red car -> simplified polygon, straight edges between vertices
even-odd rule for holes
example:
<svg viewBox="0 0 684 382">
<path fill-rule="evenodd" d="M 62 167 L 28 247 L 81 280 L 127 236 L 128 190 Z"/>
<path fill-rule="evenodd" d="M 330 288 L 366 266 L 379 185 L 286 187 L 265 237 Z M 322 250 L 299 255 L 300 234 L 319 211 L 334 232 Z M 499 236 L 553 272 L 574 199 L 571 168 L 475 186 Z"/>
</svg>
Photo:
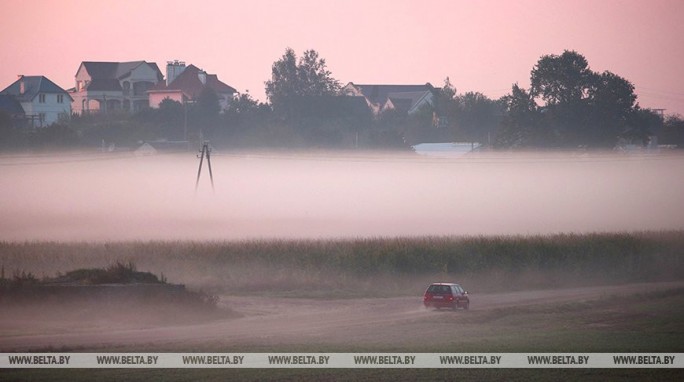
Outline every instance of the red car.
<svg viewBox="0 0 684 382">
<path fill-rule="evenodd" d="M 438 309 L 445 308 L 449 308 L 454 310 L 458 308 L 469 309 L 469 300 L 468 293 L 459 284 L 451 283 L 432 283 L 425 292 L 423 300 L 425 308 L 434 308 Z"/>
</svg>

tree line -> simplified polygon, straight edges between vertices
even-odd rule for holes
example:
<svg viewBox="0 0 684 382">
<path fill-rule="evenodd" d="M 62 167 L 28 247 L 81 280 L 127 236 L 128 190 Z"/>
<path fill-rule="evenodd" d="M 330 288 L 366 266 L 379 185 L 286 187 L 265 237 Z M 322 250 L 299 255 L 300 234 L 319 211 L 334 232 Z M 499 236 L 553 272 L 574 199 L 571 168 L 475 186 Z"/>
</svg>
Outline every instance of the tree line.
<svg viewBox="0 0 684 382">
<path fill-rule="evenodd" d="M 633 83 L 609 71 L 593 72 L 583 54 L 567 50 L 559 55 L 543 55 L 532 68 L 528 90 L 515 83 L 507 95 L 495 100 L 477 92 L 459 93 L 447 76 L 441 88 L 435 88 L 431 102 L 411 116 L 391 109 L 376 117 L 359 97 L 341 96 L 342 86 L 327 68 L 326 61 L 314 50 L 307 50 L 300 57 L 289 47 L 272 66 L 271 78 L 265 82 L 266 102 L 258 102 L 247 92 L 241 93 L 222 111 L 215 93 L 207 87 L 193 104 L 183 104 L 166 98 L 157 109 L 146 109 L 134 114 L 116 113 L 74 116 L 69 119 L 38 130 L 15 129 L 8 115 L 0 111 L 0 140 L 3 149 L 27 147 L 79 147 L 106 144 L 130 147 L 142 141 L 167 140 L 211 141 L 214 146 L 230 148 L 316 148 L 409 149 L 411 145 L 424 142 L 477 142 L 494 149 L 534 148 L 592 148 L 611 149 L 620 144 L 647 146 L 657 135 L 659 144 L 684 145 L 684 121 L 680 115 L 664 116 L 638 105 Z"/>
</svg>

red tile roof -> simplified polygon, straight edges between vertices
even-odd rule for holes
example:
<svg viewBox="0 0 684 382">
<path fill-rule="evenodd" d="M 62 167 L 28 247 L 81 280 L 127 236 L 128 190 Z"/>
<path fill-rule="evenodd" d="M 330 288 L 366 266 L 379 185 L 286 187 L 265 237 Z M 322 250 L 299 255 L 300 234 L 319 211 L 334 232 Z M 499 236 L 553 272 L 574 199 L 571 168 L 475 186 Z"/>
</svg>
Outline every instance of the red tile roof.
<svg viewBox="0 0 684 382">
<path fill-rule="evenodd" d="M 217 93 L 237 93 L 234 88 L 220 81 L 216 75 L 206 74 L 206 84 L 203 84 L 198 75 L 203 71 L 191 64 L 185 68 L 183 72 L 180 74 L 167 86 L 164 81 L 160 82 L 148 91 L 151 93 L 156 92 L 168 92 L 179 91 L 191 98 L 196 98 L 207 86 Z"/>
</svg>

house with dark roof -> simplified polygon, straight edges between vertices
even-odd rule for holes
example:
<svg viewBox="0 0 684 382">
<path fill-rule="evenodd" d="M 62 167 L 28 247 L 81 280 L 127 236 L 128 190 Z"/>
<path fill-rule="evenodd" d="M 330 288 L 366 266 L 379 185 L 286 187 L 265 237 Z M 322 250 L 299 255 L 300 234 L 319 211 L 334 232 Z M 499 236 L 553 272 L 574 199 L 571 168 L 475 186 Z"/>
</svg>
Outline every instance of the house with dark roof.
<svg viewBox="0 0 684 382">
<path fill-rule="evenodd" d="M 69 118 L 71 114 L 71 105 L 72 99 L 68 92 L 44 76 L 28 76 L 20 75 L 16 81 L 0 92 L 0 95 L 13 97 L 20 105 L 23 110 L 24 117 L 29 121 L 29 127 L 45 127 L 53 123 L 57 122 L 62 118 Z M 15 105 L 14 109 L 18 112 Z"/>
<path fill-rule="evenodd" d="M 153 87 L 148 91 L 149 97 L 149 107 L 158 108 L 160 103 L 165 99 L 170 99 L 179 102 L 183 104 L 195 101 L 205 89 L 210 89 L 214 91 L 218 97 L 219 103 L 221 110 L 226 109 L 238 91 L 232 87 L 219 80 L 217 75 L 208 73 L 192 64 L 186 66 L 184 62 L 178 61 L 169 61 L 167 64 L 167 74 L 165 82 L 160 82 Z"/>
<path fill-rule="evenodd" d="M 427 105 L 431 105 L 437 90 L 429 83 L 421 85 L 393 85 L 371 84 L 355 84 L 351 82 L 342 89 L 342 94 L 349 96 L 357 96 L 364 97 L 369 107 L 373 112 L 377 116 L 388 110 L 393 110 L 410 115 L 414 114 L 423 107 Z"/>
<path fill-rule="evenodd" d="M 119 62 L 99 62 L 83 61 L 80 66 L 75 76 L 75 87 L 69 91 L 73 99 L 73 111 L 77 113 L 108 112 L 119 110 L 134 112 L 148 107 L 149 103 L 147 91 L 158 83 L 163 80 L 163 76 L 156 63 L 149 63 L 145 61 Z"/>
</svg>

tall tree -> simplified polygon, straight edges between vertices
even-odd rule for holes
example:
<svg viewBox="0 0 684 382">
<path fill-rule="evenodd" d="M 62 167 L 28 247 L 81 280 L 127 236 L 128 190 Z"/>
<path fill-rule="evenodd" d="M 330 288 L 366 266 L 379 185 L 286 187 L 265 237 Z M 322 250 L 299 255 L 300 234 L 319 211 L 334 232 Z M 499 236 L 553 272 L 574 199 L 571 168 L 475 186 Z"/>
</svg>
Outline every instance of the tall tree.
<svg viewBox="0 0 684 382">
<path fill-rule="evenodd" d="M 648 118 L 634 120 L 634 114 L 638 108 L 636 102 L 637 97 L 634 92 L 634 86 L 627 80 L 608 71 L 596 75 L 593 86 L 589 89 L 588 98 L 590 126 L 585 133 L 587 139 L 591 140 L 596 146 L 609 147 L 615 144 L 617 138 L 624 134 L 629 130 L 639 130 L 641 135 L 648 134 Z M 634 127 L 628 125 L 635 122 Z"/>
<path fill-rule="evenodd" d="M 530 94 L 534 97 L 541 97 L 547 105 L 562 104 L 567 104 L 579 101 L 585 97 L 594 80 L 594 74 L 589 68 L 586 58 L 577 52 L 565 50 L 560 56 L 554 55 L 548 55 L 542 56 L 531 72 L 531 85 Z"/>
<path fill-rule="evenodd" d="M 265 82 L 266 88 L 266 94 L 275 111 L 282 113 L 286 113 L 299 96 L 313 96 L 336 95 L 341 87 L 339 82 L 333 78 L 331 73 L 327 68 L 325 60 L 321 58 L 315 50 L 308 50 L 298 59 L 295 53 L 291 48 L 287 48 L 284 55 L 272 65 L 272 78 Z"/>
<path fill-rule="evenodd" d="M 433 99 L 433 107 L 434 111 L 440 119 L 447 122 L 442 124 L 452 125 L 456 119 L 457 109 L 458 107 L 456 99 L 457 95 L 456 89 L 451 82 L 449 77 L 446 77 L 442 88 L 435 92 L 435 96 Z"/>
<path fill-rule="evenodd" d="M 483 94 L 478 92 L 467 92 L 464 94 L 456 96 L 457 111 L 456 120 L 457 128 L 456 137 L 459 141 L 478 142 L 485 144 L 490 144 L 497 128 L 501 121 L 502 109 L 501 103 L 490 99 Z"/>
<path fill-rule="evenodd" d="M 531 72 L 531 86 L 528 94 L 531 102 L 541 101 L 540 112 L 533 117 L 534 121 L 529 121 L 530 114 L 510 114 L 505 121 L 504 130 L 509 131 L 505 135 L 510 137 L 512 129 L 520 128 L 522 132 L 530 133 L 531 129 L 523 127 L 525 123 L 532 123 L 534 134 L 541 134 L 535 140 L 530 136 L 525 141 L 529 143 L 535 142 L 550 146 L 576 147 L 581 146 L 611 148 L 626 134 L 642 137 L 649 135 L 653 122 L 639 111 L 633 84 L 625 79 L 610 72 L 596 73 L 591 70 L 585 57 L 574 51 L 565 51 L 560 55 L 546 55 L 541 57 Z M 518 98 L 514 93 L 509 100 Z M 517 121 L 516 118 L 522 118 L 525 122 Z M 521 89 L 517 89 L 519 96 Z"/>
<path fill-rule="evenodd" d="M 501 126 L 496 138 L 496 146 L 509 148 L 512 147 L 519 147 L 542 146 L 547 138 L 540 126 L 540 114 L 539 109 L 532 96 L 517 84 L 513 84 L 511 94 L 501 98 L 505 109 L 505 115 L 502 121 Z"/>
</svg>

